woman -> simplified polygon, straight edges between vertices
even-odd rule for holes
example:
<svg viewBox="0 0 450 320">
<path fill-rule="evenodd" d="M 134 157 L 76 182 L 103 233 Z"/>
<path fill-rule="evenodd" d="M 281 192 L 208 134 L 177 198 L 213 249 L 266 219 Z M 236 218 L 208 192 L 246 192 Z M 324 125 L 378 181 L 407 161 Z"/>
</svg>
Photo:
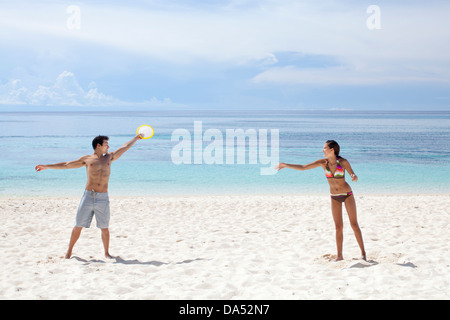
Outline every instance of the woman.
<svg viewBox="0 0 450 320">
<path fill-rule="evenodd" d="M 331 200 L 331 208 L 336 230 L 336 234 L 337 254 L 336 261 L 343 260 L 343 254 L 342 250 L 343 244 L 343 230 L 342 203 L 344 203 L 349 217 L 350 223 L 361 251 L 361 258 L 366 260 L 366 255 L 361 231 L 357 221 L 357 215 L 355 199 L 350 186 L 345 180 L 345 169 L 349 173 L 352 180 L 356 182 L 358 178 L 354 173 L 349 162 L 345 159 L 339 156 L 340 148 L 338 143 L 333 140 L 327 140 L 323 148 L 324 159 L 320 159 L 309 164 L 303 165 L 280 163 L 276 169 L 280 170 L 285 168 L 289 168 L 297 170 L 308 170 L 321 166 L 325 171 L 325 175 L 330 186 Z"/>
</svg>

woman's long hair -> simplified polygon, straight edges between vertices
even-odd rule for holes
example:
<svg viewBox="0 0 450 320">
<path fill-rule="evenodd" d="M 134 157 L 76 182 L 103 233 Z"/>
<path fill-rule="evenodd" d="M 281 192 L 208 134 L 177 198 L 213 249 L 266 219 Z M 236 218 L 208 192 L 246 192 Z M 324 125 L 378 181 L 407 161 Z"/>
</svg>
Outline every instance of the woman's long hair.
<svg viewBox="0 0 450 320">
<path fill-rule="evenodd" d="M 340 147 L 338 143 L 336 141 L 332 140 L 327 140 L 326 142 L 329 148 L 333 148 L 334 150 L 335 155 L 337 159 L 344 159 L 339 155 L 340 151 Z"/>
</svg>

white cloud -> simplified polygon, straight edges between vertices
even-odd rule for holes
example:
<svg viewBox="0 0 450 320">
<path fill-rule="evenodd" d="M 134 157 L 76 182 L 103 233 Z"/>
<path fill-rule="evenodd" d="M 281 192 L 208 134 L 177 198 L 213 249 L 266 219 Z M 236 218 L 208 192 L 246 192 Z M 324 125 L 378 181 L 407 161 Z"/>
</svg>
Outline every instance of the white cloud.
<svg viewBox="0 0 450 320">
<path fill-rule="evenodd" d="M 287 85 L 310 84 L 318 86 L 325 86 L 329 85 L 338 86 L 342 85 L 359 86 L 375 85 L 399 83 L 445 83 L 450 84 L 450 79 L 447 74 L 440 72 L 420 72 L 396 68 L 389 70 L 384 70 L 379 68 L 370 68 L 358 69 L 351 66 L 344 66 L 321 68 L 300 68 L 293 66 L 288 66 L 284 67 L 274 67 L 259 74 L 250 81 L 255 84 L 272 84 Z"/>
<path fill-rule="evenodd" d="M 240 65 L 257 61 L 269 69 L 254 78 L 255 82 L 269 82 L 283 76 L 291 83 L 308 83 L 339 82 L 339 77 L 349 84 L 414 81 L 447 81 L 450 77 L 450 42 L 444 40 L 450 38 L 449 4 L 443 1 L 417 2 L 384 2 L 380 5 L 382 30 L 369 30 L 366 25 L 369 15 L 366 11 L 368 5 L 355 1 L 332 1 L 265 0 L 261 1 L 232 0 L 222 6 L 203 5 L 185 6 L 166 4 L 162 2 L 147 2 L 143 7 L 120 5 L 114 2 L 98 5 L 88 2 L 78 2 L 81 14 L 79 30 L 69 30 L 66 25 L 68 3 L 48 2 L 44 5 L 33 2 L 16 7 L 13 3 L 0 12 L 0 37 L 14 42 L 18 39 L 33 46 L 58 47 L 75 40 L 80 43 L 101 45 L 162 61 L 178 64 L 188 64 L 201 61 L 225 64 Z M 276 66 L 276 52 L 299 52 L 304 54 L 331 56 L 342 62 L 342 68 L 331 68 L 304 70 L 296 68 L 280 68 Z"/>
<path fill-rule="evenodd" d="M 118 5 L 114 3 L 98 5 L 87 2 L 79 4 L 81 15 L 79 31 L 67 29 L 66 20 L 70 17 L 66 12 L 67 4 L 57 2 L 44 5 L 33 2 L 17 7 L 6 7 L 0 14 L 0 25 L 22 34 L 51 36 L 99 43 L 162 59 L 180 60 L 203 59 L 218 61 L 238 59 L 244 57 L 253 58 L 280 51 L 295 51 L 310 54 L 319 54 L 368 58 L 384 57 L 423 58 L 437 55 L 445 59 L 446 53 L 441 51 L 450 47 L 440 41 L 450 34 L 447 13 L 450 5 L 443 3 L 416 3 L 411 5 L 388 3 L 381 5 L 381 30 L 367 30 L 366 21 L 369 16 L 365 6 L 353 1 L 325 1 L 317 2 L 292 0 L 280 1 L 269 0 L 261 1 L 251 1 L 233 0 L 221 9 L 205 10 L 201 6 L 177 8 L 169 5 L 156 8 Z"/>
<path fill-rule="evenodd" d="M 0 85 L 0 104 L 9 105 L 28 105 L 51 106 L 84 106 L 88 107 L 97 106 L 128 106 L 155 107 L 176 106 L 170 99 L 167 98 L 161 101 L 154 97 L 150 101 L 134 102 L 123 101 L 112 96 L 103 93 L 99 91 L 94 82 L 90 83 L 88 92 L 81 87 L 73 73 L 68 71 L 63 71 L 57 78 L 53 84 L 48 86 L 39 85 L 36 89 L 32 89 L 25 87 L 20 79 L 15 79 L 10 81 L 3 85 Z"/>
</svg>

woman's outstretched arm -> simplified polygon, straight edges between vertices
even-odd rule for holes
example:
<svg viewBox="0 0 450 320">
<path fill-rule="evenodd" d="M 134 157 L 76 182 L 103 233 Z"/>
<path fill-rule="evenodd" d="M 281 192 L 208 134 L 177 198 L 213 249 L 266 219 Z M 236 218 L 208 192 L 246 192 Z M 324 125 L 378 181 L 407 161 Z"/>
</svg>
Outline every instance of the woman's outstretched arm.
<svg viewBox="0 0 450 320">
<path fill-rule="evenodd" d="M 288 168 L 296 170 L 300 170 L 302 171 L 312 169 L 317 167 L 322 166 L 325 160 L 324 159 L 320 159 L 316 161 L 309 164 L 304 165 L 296 164 L 279 163 L 276 167 L 275 165 L 275 169 L 280 170 L 286 168 Z"/>
</svg>

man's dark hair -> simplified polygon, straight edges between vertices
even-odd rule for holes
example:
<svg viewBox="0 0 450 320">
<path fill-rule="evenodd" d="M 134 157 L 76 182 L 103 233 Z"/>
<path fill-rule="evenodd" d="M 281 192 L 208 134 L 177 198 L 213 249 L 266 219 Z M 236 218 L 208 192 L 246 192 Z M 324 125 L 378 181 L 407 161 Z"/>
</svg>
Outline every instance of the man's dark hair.
<svg viewBox="0 0 450 320">
<path fill-rule="evenodd" d="M 95 137 L 92 142 L 93 149 L 95 150 L 97 146 L 97 144 L 103 145 L 104 140 L 109 140 L 109 137 L 107 136 L 100 135 L 96 137 Z"/>
</svg>

